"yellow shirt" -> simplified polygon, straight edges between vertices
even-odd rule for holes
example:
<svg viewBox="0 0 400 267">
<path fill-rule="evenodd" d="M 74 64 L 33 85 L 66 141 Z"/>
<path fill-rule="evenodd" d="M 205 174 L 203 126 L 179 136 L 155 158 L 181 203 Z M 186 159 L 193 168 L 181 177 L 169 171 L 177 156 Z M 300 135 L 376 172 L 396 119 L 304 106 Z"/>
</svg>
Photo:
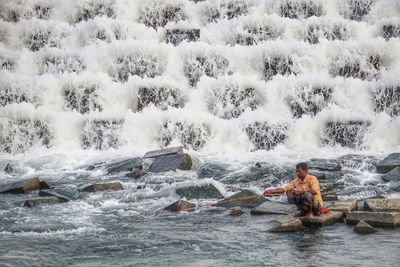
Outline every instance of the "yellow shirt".
<svg viewBox="0 0 400 267">
<path fill-rule="evenodd" d="M 318 205 L 321 208 L 323 208 L 323 202 L 320 191 L 320 187 L 318 179 L 314 176 L 310 175 L 307 175 L 303 181 L 299 178 L 294 179 L 292 182 L 284 186 L 283 187 L 283 188 L 286 192 L 290 190 L 295 189 L 303 191 L 309 191 L 310 189 L 316 192 L 317 193 L 314 197 L 314 205 Z"/>
</svg>

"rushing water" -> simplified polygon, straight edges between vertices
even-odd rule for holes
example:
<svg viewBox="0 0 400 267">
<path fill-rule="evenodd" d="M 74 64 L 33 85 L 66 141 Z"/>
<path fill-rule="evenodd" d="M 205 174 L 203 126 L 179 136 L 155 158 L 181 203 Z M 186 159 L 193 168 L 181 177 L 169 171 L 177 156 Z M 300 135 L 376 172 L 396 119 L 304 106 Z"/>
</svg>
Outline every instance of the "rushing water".
<svg viewBox="0 0 400 267">
<path fill-rule="evenodd" d="M 294 164 L 314 158 L 336 158 L 348 154 L 359 154 L 345 161 L 345 172 L 328 174 L 322 185 L 338 183 L 337 193 L 341 199 L 362 199 L 379 195 L 387 197 L 398 196 L 400 184 L 384 183 L 375 171 L 375 164 L 388 154 L 400 149 L 400 53 L 400 2 L 395 0 L 229 0 L 207 1 L 170 0 L 154 1 L 93 0 L 73 1 L 49 0 L 0 0 L 0 186 L 21 178 L 39 177 L 55 187 L 66 188 L 73 192 L 90 183 L 120 180 L 126 189 L 122 191 L 87 194 L 80 193 L 73 202 L 26 209 L 19 204 L 27 195 L 0 195 L 0 266 L 104 266 L 117 265 L 238 266 L 283 265 L 305 266 L 312 264 L 327 266 L 395 266 L 399 259 L 399 230 L 381 229 L 372 237 L 354 234 L 352 227 L 340 224 L 322 229 L 308 229 L 304 232 L 278 235 L 263 232 L 268 216 L 250 216 L 247 209 L 242 217 L 229 217 L 226 210 L 211 208 L 212 200 L 196 200 L 202 207 L 195 212 L 164 216 L 161 209 L 179 198 L 174 190 L 181 186 L 212 182 L 227 196 L 245 188 L 261 193 L 266 187 L 282 185 L 292 179 Z M 193 170 L 148 175 L 137 180 L 130 179 L 121 174 L 108 174 L 103 167 L 91 170 L 86 166 L 140 156 L 149 150 L 181 144 L 193 157 Z M 10 174 L 3 171 L 8 162 L 14 164 L 16 170 Z M 255 182 L 263 177 L 269 177 L 261 183 Z"/>
</svg>

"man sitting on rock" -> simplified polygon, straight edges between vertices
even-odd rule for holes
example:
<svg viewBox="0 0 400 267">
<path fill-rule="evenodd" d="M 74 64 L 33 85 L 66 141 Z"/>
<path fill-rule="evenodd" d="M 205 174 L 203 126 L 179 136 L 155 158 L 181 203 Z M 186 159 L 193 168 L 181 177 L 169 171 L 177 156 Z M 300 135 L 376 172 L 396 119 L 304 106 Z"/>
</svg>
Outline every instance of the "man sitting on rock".
<svg viewBox="0 0 400 267">
<path fill-rule="evenodd" d="M 316 177 L 308 174 L 308 167 L 306 163 L 303 162 L 296 165 L 296 170 L 297 178 L 290 183 L 286 185 L 281 188 L 275 188 L 266 190 L 263 194 L 264 197 L 273 196 L 280 194 L 287 193 L 289 202 L 293 201 L 296 205 L 300 212 L 295 215 L 297 216 L 305 216 L 310 219 L 314 215 L 318 216 L 320 213 L 320 211 L 323 207 L 323 203 L 320 191 L 320 187 L 319 182 Z"/>
</svg>

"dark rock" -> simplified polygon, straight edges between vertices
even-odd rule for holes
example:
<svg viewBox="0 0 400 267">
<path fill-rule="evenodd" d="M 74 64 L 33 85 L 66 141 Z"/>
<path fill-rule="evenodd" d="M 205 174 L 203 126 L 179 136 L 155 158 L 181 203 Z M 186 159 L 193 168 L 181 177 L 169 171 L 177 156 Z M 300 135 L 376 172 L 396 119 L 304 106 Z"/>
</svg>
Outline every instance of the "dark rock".
<svg viewBox="0 0 400 267">
<path fill-rule="evenodd" d="M 386 182 L 395 182 L 400 181 L 400 167 L 396 167 L 387 173 L 383 174 L 381 177 L 382 180 Z"/>
<path fill-rule="evenodd" d="M 315 216 L 311 218 L 301 217 L 299 217 L 299 218 L 304 226 L 314 226 L 321 227 L 328 226 L 334 224 L 338 222 L 342 219 L 344 213 L 340 212 L 332 211 L 328 214 L 320 214 L 319 216 Z"/>
<path fill-rule="evenodd" d="M 376 169 L 378 173 L 387 173 L 396 168 L 396 167 L 400 167 L 400 153 L 393 153 L 389 155 L 377 164 Z"/>
<path fill-rule="evenodd" d="M 75 110 L 82 114 L 88 113 L 88 112 L 97 110 L 102 111 L 103 110 L 101 106 L 98 102 L 98 96 L 97 92 L 99 85 L 93 84 L 88 85 L 84 83 L 78 84 L 68 84 L 64 85 L 63 90 L 65 103 L 65 107 L 71 110 Z"/>
<path fill-rule="evenodd" d="M 301 1 L 284 1 L 280 6 L 279 10 L 279 14 L 280 16 L 289 18 L 293 19 L 304 18 L 308 18 L 314 16 L 319 17 L 323 15 L 323 10 L 322 5 L 308 0 L 305 0 Z"/>
<path fill-rule="evenodd" d="M 139 157 L 134 157 L 136 158 L 131 158 L 120 161 L 113 162 L 109 164 L 106 168 L 106 170 L 108 174 L 112 174 L 122 172 L 132 172 L 141 167 L 143 167 L 143 163 L 141 158 Z"/>
<path fill-rule="evenodd" d="M 9 174 L 15 172 L 16 168 L 16 164 L 8 163 L 5 168 L 4 171 L 5 173 Z"/>
<path fill-rule="evenodd" d="M 137 167 L 132 171 L 126 174 L 125 176 L 130 178 L 137 179 L 147 174 L 144 170 L 143 166 L 142 165 L 138 167 Z"/>
<path fill-rule="evenodd" d="M 29 199 L 24 201 L 23 206 L 26 207 L 31 207 L 46 204 L 50 204 L 59 203 L 59 199 L 56 197 L 41 197 L 39 198 Z"/>
<path fill-rule="evenodd" d="M 113 1 L 89 1 L 80 7 L 75 17 L 75 23 L 78 23 L 82 21 L 85 21 L 93 19 L 97 16 L 103 16 L 111 18 L 115 18 L 115 9 Z"/>
<path fill-rule="evenodd" d="M 146 153 L 143 157 L 144 158 L 150 158 L 162 156 L 174 154 L 183 154 L 183 150 L 181 146 L 177 147 L 174 147 L 166 148 L 158 150 L 150 151 Z"/>
<path fill-rule="evenodd" d="M 350 37 L 350 32 L 349 28 L 345 25 L 335 24 L 331 26 L 326 26 L 318 24 L 312 24 L 307 27 L 306 35 L 305 33 L 304 39 L 312 44 L 316 44 L 319 43 L 320 38 L 324 38 L 330 41 L 338 40 L 345 41 L 349 39 Z"/>
<path fill-rule="evenodd" d="M 325 193 L 327 194 L 322 194 L 322 200 L 325 201 L 337 201 L 338 199 L 337 195 L 335 194 L 337 193 Z"/>
<path fill-rule="evenodd" d="M 185 105 L 185 100 L 183 95 L 179 89 L 173 88 L 165 86 L 160 86 L 156 87 L 141 87 L 137 90 L 138 102 L 138 111 L 142 110 L 149 105 L 152 104 L 156 107 L 162 110 L 166 110 L 170 107 L 179 108 L 183 108 Z"/>
<path fill-rule="evenodd" d="M 399 38 L 400 36 L 400 25 L 384 25 L 382 29 L 382 37 L 388 40 L 391 38 Z"/>
<path fill-rule="evenodd" d="M 197 208 L 197 204 L 189 202 L 182 200 L 178 200 L 165 208 L 163 209 L 174 212 L 183 211 L 192 211 L 196 209 Z"/>
<path fill-rule="evenodd" d="M 340 188 L 343 188 L 344 186 L 344 182 L 334 182 L 336 183 L 322 184 L 321 183 L 320 188 L 322 193 L 334 191 L 333 190 Z"/>
<path fill-rule="evenodd" d="M 295 118 L 299 118 L 306 114 L 314 116 L 324 108 L 326 107 L 331 100 L 332 92 L 332 88 L 320 86 L 321 87 L 316 87 L 308 88 L 303 86 L 296 89 L 295 95 L 287 99 L 288 100 L 290 107 L 292 113 Z"/>
<path fill-rule="evenodd" d="M 87 68 L 86 64 L 84 60 L 81 56 L 77 55 L 61 54 L 45 54 L 42 59 L 40 64 L 39 69 L 40 74 L 45 74 L 50 73 L 55 74 L 70 73 L 74 72 L 75 73 L 80 73 Z"/>
<path fill-rule="evenodd" d="M 358 211 L 354 211 L 349 213 L 348 213 L 346 217 L 346 223 L 349 224 L 356 224 L 361 220 L 373 226 L 391 227 L 395 227 L 400 225 L 400 213 L 398 212 L 380 212 Z"/>
<path fill-rule="evenodd" d="M 24 37 L 24 45 L 30 50 L 34 52 L 35 52 L 46 46 L 55 47 L 57 46 L 57 44 L 51 37 L 55 34 L 48 30 L 42 29 L 38 29 L 40 30 L 34 30 L 31 32 L 26 33 Z"/>
<path fill-rule="evenodd" d="M 285 232 L 295 232 L 300 231 L 304 229 L 303 225 L 300 219 L 294 218 L 291 216 L 283 216 L 285 217 L 280 217 L 270 222 L 272 223 L 267 231 L 268 232 L 276 233 Z"/>
<path fill-rule="evenodd" d="M 172 43 L 175 47 L 184 41 L 191 42 L 196 42 L 200 37 L 200 29 L 174 29 L 170 30 L 167 30 L 166 35 L 166 42 L 168 43 Z"/>
<path fill-rule="evenodd" d="M 240 192 L 222 200 L 217 202 L 218 203 L 213 204 L 213 206 L 226 207 L 237 207 L 235 206 L 252 208 L 257 206 L 266 201 L 266 199 L 259 195 L 253 192 L 248 190 L 243 190 L 245 191 Z"/>
<path fill-rule="evenodd" d="M 324 171 L 332 172 L 336 171 L 340 171 L 342 170 L 342 166 L 340 162 L 338 160 L 334 159 L 328 159 L 316 158 L 312 158 L 307 162 L 308 168 L 308 169 Z"/>
<path fill-rule="evenodd" d="M 228 20 L 247 14 L 248 12 L 249 5 L 248 5 L 247 1 L 241 0 L 238 0 L 234 1 L 230 1 L 222 2 L 220 6 L 221 13 L 222 17 L 228 19 Z"/>
<path fill-rule="evenodd" d="M 124 122 L 123 120 L 99 120 L 86 120 L 83 124 L 83 131 L 81 144 L 84 149 L 94 148 L 100 150 L 108 148 L 116 148 L 120 145 L 119 138 L 119 132 Z"/>
<path fill-rule="evenodd" d="M 332 64 L 332 68 L 328 71 L 333 77 L 340 76 L 347 78 L 351 77 L 354 78 L 364 80 L 370 80 L 379 78 L 379 72 L 383 65 L 382 58 L 378 55 L 369 55 L 371 56 L 366 56 L 362 59 L 356 59 L 344 58 L 338 57 L 333 59 Z"/>
<path fill-rule="evenodd" d="M 0 189 L 0 193 L 5 193 L 20 194 L 28 192 L 26 191 L 40 190 L 41 188 L 41 184 L 39 178 L 34 178 L 27 180 L 25 180 L 10 184 Z"/>
<path fill-rule="evenodd" d="M 297 73 L 298 72 L 294 71 L 294 66 L 292 58 L 288 56 L 272 56 L 274 57 L 269 57 L 265 58 L 264 63 L 264 76 L 267 81 L 272 79 L 274 76 L 279 75 L 288 75 L 292 74 L 296 75 Z"/>
<path fill-rule="evenodd" d="M 46 182 L 42 181 L 40 181 L 40 188 L 41 190 L 50 189 L 50 187 Z"/>
<path fill-rule="evenodd" d="M 246 133 L 251 141 L 254 145 L 256 149 L 262 149 L 269 150 L 275 148 L 279 144 L 284 142 L 287 137 L 287 127 L 284 125 L 272 125 L 267 122 L 261 122 L 257 121 L 248 125 L 246 128 Z"/>
<path fill-rule="evenodd" d="M 113 182 L 111 183 L 93 184 L 82 189 L 82 191 L 91 192 L 96 192 L 112 190 L 112 191 L 123 190 L 125 190 L 124 189 L 123 185 L 119 182 Z"/>
<path fill-rule="evenodd" d="M 177 22 L 181 20 L 185 20 L 186 16 L 183 10 L 183 7 L 179 5 L 174 5 L 170 4 L 164 5 L 164 3 L 159 3 L 155 2 L 149 5 L 142 9 L 142 13 L 139 18 L 139 21 L 149 27 L 151 27 L 157 30 L 158 27 L 163 27 L 169 22 Z"/>
<path fill-rule="evenodd" d="M 361 220 L 362 221 L 359 221 L 354 229 L 355 232 L 361 234 L 368 234 L 377 232 L 377 230 L 365 222 Z"/>
<path fill-rule="evenodd" d="M 211 55 L 206 57 L 206 56 L 189 57 L 185 59 L 184 66 L 184 75 L 188 78 L 190 86 L 195 86 L 203 75 L 216 78 L 226 73 L 226 70 L 230 62 L 225 58 L 221 56 L 215 55 Z"/>
<path fill-rule="evenodd" d="M 214 185 L 210 183 L 211 184 L 206 184 L 195 186 L 191 186 L 179 188 L 176 189 L 176 192 L 178 195 L 187 199 L 214 199 L 223 198 L 222 194 Z"/>
<path fill-rule="evenodd" d="M 278 38 L 280 36 L 281 32 L 277 29 L 269 25 L 265 25 L 261 26 L 249 26 L 244 28 L 244 32 L 237 35 L 236 36 L 236 44 L 249 46 L 251 45 L 255 45 L 264 41 L 269 40 L 274 40 Z"/>
<path fill-rule="evenodd" d="M 16 63 L 14 59 L 7 57 L 1 56 L 0 54 L 0 70 L 7 70 L 11 72 L 15 71 Z M 0 39 L 1 41 L 1 36 Z"/>
<path fill-rule="evenodd" d="M 250 214 L 254 215 L 273 214 L 281 214 L 285 215 L 294 213 L 298 210 L 296 206 L 291 204 L 282 203 L 269 201 L 266 201 L 260 205 L 256 207 L 251 209 Z"/>
<path fill-rule="evenodd" d="M 377 112 L 385 112 L 393 117 L 400 115 L 400 86 L 388 86 L 384 87 L 378 88 L 372 92 L 373 96 L 374 106 L 374 111 Z"/>
<path fill-rule="evenodd" d="M 197 172 L 197 176 L 200 178 L 219 178 L 228 173 L 228 166 L 227 166 L 223 164 L 210 163 L 206 162 L 200 166 Z"/>
<path fill-rule="evenodd" d="M 363 147 L 364 143 L 363 144 L 364 136 L 371 124 L 371 123 L 367 121 L 348 121 L 344 122 L 327 122 L 323 127 L 321 135 L 322 139 L 322 143 L 325 145 L 333 146 L 338 144 L 344 147 L 347 147 L 355 149 L 359 149 Z"/>
<path fill-rule="evenodd" d="M 349 9 L 349 17 L 351 20 L 362 21 L 362 20 L 369 12 L 371 7 L 372 1 L 373 0 L 348 0 L 347 3 L 347 5 Z"/>
<path fill-rule="evenodd" d="M 353 154 L 346 154 L 348 155 L 339 156 L 337 160 L 345 167 L 351 169 L 357 169 L 371 171 L 375 170 L 378 161 L 376 157 L 370 156 L 359 155 Z"/>
<path fill-rule="evenodd" d="M 42 197 L 56 197 L 60 203 L 64 203 L 70 201 L 71 199 L 64 195 L 54 190 L 44 190 L 46 191 L 41 190 L 40 192 L 39 190 L 39 196 Z"/>
<path fill-rule="evenodd" d="M 350 200 L 348 201 L 335 201 L 327 208 L 331 211 L 341 212 L 346 213 L 357 210 L 357 201 L 355 200 Z"/>
<path fill-rule="evenodd" d="M 181 170 L 190 170 L 192 165 L 192 161 L 190 155 L 186 154 L 173 154 L 161 156 L 156 157 L 155 161 L 149 166 L 149 172 L 153 172 L 154 173 L 158 172 L 175 171 L 178 169 Z"/>
<path fill-rule="evenodd" d="M 364 204 L 364 208 L 369 211 L 380 212 L 400 212 L 400 200 L 399 198 L 397 198 L 392 199 L 369 199 L 365 200 Z"/>
<path fill-rule="evenodd" d="M 243 212 L 241 208 L 242 207 L 234 207 L 230 209 L 230 211 L 229 215 L 232 216 L 239 216 L 243 214 Z"/>
</svg>

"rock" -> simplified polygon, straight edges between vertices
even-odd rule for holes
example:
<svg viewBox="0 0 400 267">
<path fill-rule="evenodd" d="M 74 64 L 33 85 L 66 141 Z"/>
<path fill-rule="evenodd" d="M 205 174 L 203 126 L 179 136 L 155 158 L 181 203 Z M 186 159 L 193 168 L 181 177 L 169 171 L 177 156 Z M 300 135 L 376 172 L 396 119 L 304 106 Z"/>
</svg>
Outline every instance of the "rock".
<svg viewBox="0 0 400 267">
<path fill-rule="evenodd" d="M 134 158 L 127 159 L 120 161 L 114 162 L 109 164 L 106 168 L 107 173 L 111 174 L 121 172 L 131 172 L 141 167 L 143 168 L 143 163 L 141 158 L 140 157 L 136 157 Z"/>
<path fill-rule="evenodd" d="M 235 207 L 237 206 L 242 207 L 246 207 L 250 208 L 255 207 L 266 201 L 266 199 L 259 195 L 251 191 L 247 190 L 243 190 L 243 191 L 233 195 L 218 202 L 214 204 L 213 205 L 213 206 L 226 207 Z"/>
<path fill-rule="evenodd" d="M 283 203 L 269 201 L 265 201 L 265 202 L 258 206 L 252 209 L 251 208 L 250 214 L 254 215 L 273 214 L 281 214 L 285 215 L 290 214 L 297 212 L 298 209 L 297 209 L 296 205 Z"/>
<path fill-rule="evenodd" d="M 342 166 L 340 162 L 338 160 L 334 159 L 329 159 L 315 158 L 311 158 L 307 163 L 309 169 L 312 169 L 322 171 L 340 171 L 342 170 Z"/>
<path fill-rule="evenodd" d="M 340 188 L 344 186 L 344 182 L 334 182 L 336 183 L 322 184 L 320 186 L 321 192 L 327 192 Z"/>
<path fill-rule="evenodd" d="M 363 148 L 363 144 L 364 136 L 367 133 L 368 129 L 372 124 L 368 121 L 351 120 L 353 121 L 346 121 L 340 122 L 330 121 L 326 122 L 322 128 L 321 136 L 321 140 L 324 145 L 331 146 L 339 145 L 343 147 L 347 147 L 355 149 L 359 149 Z"/>
<path fill-rule="evenodd" d="M 42 181 L 40 181 L 40 190 L 50 189 L 50 187 L 46 182 Z"/>
<path fill-rule="evenodd" d="M 192 165 L 192 161 L 190 155 L 186 154 L 173 154 L 161 156 L 157 156 L 155 160 L 149 167 L 149 172 L 158 173 L 156 172 L 176 171 L 177 169 L 182 170 L 190 170 L 190 169 Z"/>
<path fill-rule="evenodd" d="M 41 197 L 39 198 L 29 199 L 24 201 L 23 206 L 26 207 L 31 207 L 44 204 L 50 204 L 59 203 L 59 199 L 56 197 Z"/>
<path fill-rule="evenodd" d="M 322 227 L 331 225 L 336 223 L 340 221 L 343 216 L 342 212 L 331 211 L 329 214 L 320 214 L 322 215 L 311 217 L 313 218 L 299 217 L 299 218 L 302 222 L 304 226 L 313 226 Z"/>
<path fill-rule="evenodd" d="M 130 178 L 137 179 L 147 174 L 144 170 L 143 166 L 140 166 L 136 168 L 131 172 L 127 173 L 125 176 Z"/>
<path fill-rule="evenodd" d="M 296 218 L 294 218 L 291 216 L 285 216 L 277 218 L 270 222 L 273 224 L 270 227 L 267 231 L 268 232 L 276 233 L 285 232 L 292 232 L 299 231 L 304 229 L 304 227 L 300 219 Z"/>
<path fill-rule="evenodd" d="M 56 197 L 59 201 L 60 203 L 64 203 L 70 201 L 71 199 L 64 195 L 56 191 L 50 190 L 41 191 L 43 190 L 39 191 L 39 196 L 42 197 Z"/>
<path fill-rule="evenodd" d="M 368 234 L 377 232 L 377 230 L 365 222 L 361 220 L 362 221 L 359 221 L 354 229 L 355 232 L 361 234 Z"/>
<path fill-rule="evenodd" d="M 357 209 L 357 200 L 352 200 L 348 201 L 334 201 L 332 205 L 328 207 L 330 211 L 333 211 L 347 213 L 353 211 Z"/>
<path fill-rule="evenodd" d="M 346 219 L 346 223 L 349 224 L 356 224 L 361 220 L 373 226 L 391 227 L 395 227 L 400 225 L 400 213 L 398 212 L 379 212 L 359 211 L 355 211 L 347 213 Z"/>
<path fill-rule="evenodd" d="M 173 30 L 168 29 L 166 33 L 166 42 L 168 43 L 172 43 L 175 47 L 184 41 L 191 42 L 196 42 L 200 37 L 200 29 L 171 29 Z"/>
<path fill-rule="evenodd" d="M 0 189 L 0 193 L 5 193 L 20 194 L 24 193 L 28 191 L 36 190 L 40 190 L 41 188 L 41 184 L 40 179 L 36 177 L 31 179 L 21 181 L 8 185 L 7 184 L 4 188 Z"/>
<path fill-rule="evenodd" d="M 396 198 L 392 199 L 369 199 L 365 200 L 364 204 L 364 208 L 367 210 L 377 212 L 400 212 L 400 200 L 399 198 L 395 199 Z"/>
<path fill-rule="evenodd" d="M 337 201 L 338 199 L 337 195 L 335 194 L 337 193 L 325 193 L 327 194 L 322 194 L 321 196 L 323 201 Z"/>
<path fill-rule="evenodd" d="M 5 173 L 9 174 L 15 172 L 16 168 L 16 165 L 11 163 L 8 163 L 5 168 L 4 171 Z"/>
<path fill-rule="evenodd" d="M 164 208 L 166 210 L 174 212 L 183 211 L 192 211 L 196 209 L 197 205 L 197 204 L 189 202 L 183 200 L 179 200 Z"/>
<path fill-rule="evenodd" d="M 144 158 L 150 158 L 162 156 L 173 154 L 183 154 L 183 149 L 180 145 L 179 147 L 174 147 L 157 150 L 147 152 L 143 157 Z"/>
<path fill-rule="evenodd" d="M 286 140 L 287 136 L 287 126 L 282 124 L 283 125 L 275 125 L 265 122 L 256 121 L 256 122 L 247 125 L 245 130 L 247 135 L 249 139 L 253 144 L 256 150 L 268 150 L 272 149 Z"/>
<path fill-rule="evenodd" d="M 223 164 L 207 163 L 203 163 L 199 168 L 197 172 L 197 176 L 200 178 L 219 178 L 228 173 L 229 171 L 227 166 Z"/>
<path fill-rule="evenodd" d="M 242 207 L 234 207 L 230 209 L 230 214 L 228 215 L 233 216 L 240 216 L 243 212 L 241 208 Z"/>
<path fill-rule="evenodd" d="M 179 188 L 176 189 L 176 192 L 178 195 L 187 199 L 210 199 L 208 198 L 214 199 L 223 198 L 223 196 L 219 190 L 212 184 L 210 183 L 211 184 L 206 184 L 195 186 L 191 186 Z"/>
<path fill-rule="evenodd" d="M 387 173 L 396 168 L 400 166 L 400 153 L 393 153 L 389 155 L 377 164 L 376 168 L 378 173 Z"/>
<path fill-rule="evenodd" d="M 120 190 L 124 190 L 124 189 L 123 185 L 119 182 L 113 182 L 111 183 L 93 184 L 82 189 L 82 191 L 91 192 L 95 192 L 111 190 L 114 191 Z"/>
<path fill-rule="evenodd" d="M 400 167 L 396 167 L 387 173 L 382 175 L 381 178 L 383 181 L 388 182 L 396 182 L 400 181 Z"/>
</svg>

